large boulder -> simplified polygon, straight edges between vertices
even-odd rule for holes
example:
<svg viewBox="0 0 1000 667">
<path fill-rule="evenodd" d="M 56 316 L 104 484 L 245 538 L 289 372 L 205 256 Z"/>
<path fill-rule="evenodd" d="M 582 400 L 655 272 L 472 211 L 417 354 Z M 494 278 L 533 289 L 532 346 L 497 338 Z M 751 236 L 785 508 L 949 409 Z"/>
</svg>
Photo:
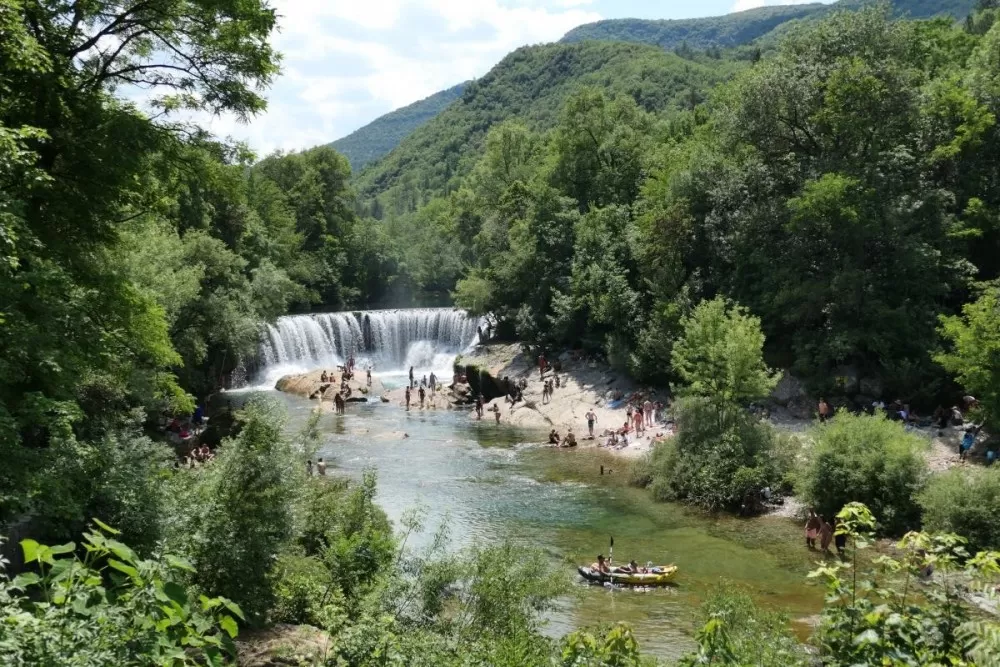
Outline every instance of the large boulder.
<svg viewBox="0 0 1000 667">
<path fill-rule="evenodd" d="M 800 402 L 807 397 L 807 393 L 805 385 L 799 380 L 793 376 L 788 371 L 784 371 L 779 381 L 771 393 L 770 398 L 779 404 L 784 406 L 788 406 L 794 402 Z"/>
<path fill-rule="evenodd" d="M 279 391 L 297 395 L 311 400 L 315 399 L 332 401 L 341 388 L 339 373 L 336 373 L 333 380 L 321 381 L 324 368 L 301 374 L 284 376 L 277 381 L 275 388 Z M 372 385 L 368 387 L 365 371 L 355 371 L 353 378 L 347 383 L 351 390 L 348 402 L 364 402 L 370 399 L 376 399 L 386 391 L 377 376 L 372 375 Z"/>
</svg>

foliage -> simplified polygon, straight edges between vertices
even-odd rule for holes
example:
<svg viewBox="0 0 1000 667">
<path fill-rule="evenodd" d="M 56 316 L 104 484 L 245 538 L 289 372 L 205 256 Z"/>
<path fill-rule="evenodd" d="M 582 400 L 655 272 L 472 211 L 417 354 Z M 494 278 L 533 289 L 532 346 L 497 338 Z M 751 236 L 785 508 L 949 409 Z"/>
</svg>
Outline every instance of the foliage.
<svg viewBox="0 0 1000 667">
<path fill-rule="evenodd" d="M 830 7 L 821 7 L 817 2 L 798 7 L 790 6 L 761 7 L 716 17 L 670 20 L 617 19 L 600 21 L 576 27 L 566 34 L 561 41 L 574 42 L 589 40 L 621 41 L 654 44 L 666 49 L 674 49 L 681 53 L 689 53 L 694 49 L 715 49 L 749 44 L 757 40 L 766 42 L 786 27 L 804 21 L 815 21 L 827 16 L 831 10 L 854 9 L 864 5 L 864 0 L 841 0 Z M 890 4 L 897 15 L 912 18 L 927 18 L 944 14 L 963 19 L 972 12 L 976 0 L 896 0 Z"/>
<path fill-rule="evenodd" d="M 631 630 L 627 625 L 620 623 L 608 628 L 602 628 L 595 631 L 586 629 L 579 630 L 563 638 L 559 659 L 556 663 L 562 667 L 639 667 L 644 663 L 641 658 L 638 644 Z"/>
<path fill-rule="evenodd" d="M 118 532 L 97 521 L 97 525 L 84 534 L 82 559 L 72 555 L 77 548 L 74 542 L 50 547 L 28 539 L 22 543 L 26 562 L 36 568 L 10 580 L 0 571 L 0 617 L 5 631 L 0 641 L 0 659 L 6 665 L 70 664 L 91 667 L 108 665 L 139 666 L 217 665 L 236 654 L 232 640 L 238 632 L 236 619 L 244 617 L 239 607 L 228 600 L 197 595 L 185 585 L 185 575 L 193 569 L 184 560 L 168 555 L 145 561 L 114 537 Z"/>
<path fill-rule="evenodd" d="M 682 500 L 710 510 L 736 510 L 746 514 L 754 514 L 762 509 L 762 490 L 766 487 L 779 490 L 794 459 L 797 442 L 790 437 L 779 435 L 770 424 L 761 421 L 737 405 L 717 403 L 703 398 L 687 398 L 676 403 L 674 409 L 678 432 L 675 437 L 654 445 L 649 465 L 652 492 L 658 500 Z"/>
<path fill-rule="evenodd" d="M 760 321 L 738 305 L 729 304 L 722 298 L 718 297 L 711 301 L 705 301 L 698 305 L 690 315 L 681 319 L 682 335 L 674 344 L 671 357 L 674 370 L 687 385 L 685 392 L 691 395 L 707 397 L 720 402 L 741 402 L 764 397 L 774 388 L 778 379 L 775 373 L 766 367 L 763 357 L 764 336 L 760 329 Z"/>
<path fill-rule="evenodd" d="M 1000 510 L 1000 471 L 994 467 L 985 469 L 975 467 L 968 469 L 953 469 L 931 477 L 926 487 L 918 496 L 918 501 L 923 511 L 923 523 L 926 531 L 959 534 L 967 539 L 971 550 L 1000 549 L 1000 523 L 996 520 Z"/>
<path fill-rule="evenodd" d="M 697 665 L 755 665 L 759 667 L 803 667 L 809 663 L 803 647 L 789 631 L 787 621 L 782 615 L 759 608 L 749 594 L 723 582 L 713 589 L 703 605 L 704 625 L 698 636 L 699 648 L 697 652 L 684 657 L 679 664 L 684 667 L 693 667 Z"/>
<path fill-rule="evenodd" d="M 988 655 L 996 646 L 988 643 L 997 630 L 995 623 L 972 622 L 972 614 L 962 598 L 966 582 L 988 582 L 999 574 L 996 552 L 983 552 L 970 559 L 964 539 L 952 534 L 909 533 L 895 546 L 899 556 L 877 556 L 872 562 L 872 569 L 868 570 L 859 554 L 872 546 L 876 520 L 867 507 L 859 503 L 851 503 L 839 511 L 837 533 L 848 538 L 847 562 L 830 562 L 809 575 L 824 581 L 828 596 L 816 640 L 823 662 L 833 664 L 884 664 L 889 660 L 907 664 L 966 664 L 969 656 Z M 914 584 L 922 578 L 926 584 L 919 588 Z M 926 575 L 928 567 L 934 568 L 931 577 Z"/>
<path fill-rule="evenodd" d="M 920 514 L 915 495 L 923 488 L 928 472 L 923 454 L 928 445 L 922 438 L 905 430 L 902 424 L 887 420 L 884 416 L 854 415 L 841 410 L 831 421 L 814 428 L 809 436 L 813 443 L 804 450 L 804 461 L 798 479 L 798 491 L 802 499 L 822 516 L 830 518 L 842 507 L 852 502 L 865 503 L 880 515 L 879 532 L 890 535 L 899 535 L 919 525 Z"/>
<path fill-rule="evenodd" d="M 993 288 L 986 291 L 978 300 L 963 307 L 962 316 L 941 317 L 941 334 L 951 345 L 952 350 L 937 355 L 936 359 L 943 367 L 956 376 L 956 380 L 978 400 L 983 419 L 992 427 L 1000 426 L 1000 289 Z"/>
<path fill-rule="evenodd" d="M 353 171 L 358 172 L 368 165 L 389 153 L 414 131 L 438 115 L 453 102 L 460 98 L 468 83 L 462 83 L 379 117 L 370 123 L 346 136 L 331 143 L 330 146 L 347 158 Z"/>
<path fill-rule="evenodd" d="M 241 605 L 252 623 L 263 623 L 273 602 L 273 579 L 269 576 L 273 563 L 294 535 L 294 505 L 305 474 L 283 431 L 285 422 L 283 408 L 272 399 L 254 398 L 246 405 L 239 416 L 241 429 L 237 436 L 223 442 L 213 465 L 201 470 L 193 483 L 177 488 L 172 513 L 176 524 L 170 527 L 169 543 L 192 562 L 195 568 L 194 581 L 205 590 L 224 595 Z"/>
</svg>

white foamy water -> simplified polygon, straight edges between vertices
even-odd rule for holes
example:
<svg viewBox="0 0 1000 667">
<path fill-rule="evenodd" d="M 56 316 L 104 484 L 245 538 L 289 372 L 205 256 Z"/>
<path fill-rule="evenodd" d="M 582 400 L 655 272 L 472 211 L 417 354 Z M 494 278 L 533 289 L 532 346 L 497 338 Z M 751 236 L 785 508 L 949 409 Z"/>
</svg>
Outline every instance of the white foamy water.
<svg viewBox="0 0 1000 667">
<path fill-rule="evenodd" d="M 432 372 L 449 379 L 455 356 L 477 342 L 477 328 L 482 322 L 459 309 L 409 309 L 328 313 L 282 317 L 265 329 L 260 346 L 257 367 L 251 384 L 263 388 L 272 388 L 277 379 L 287 374 L 300 373 L 322 367 L 335 368 L 353 355 L 359 368 L 366 368 L 370 363 L 383 382 L 389 384 L 405 384 L 411 366 L 418 377 Z"/>
</svg>

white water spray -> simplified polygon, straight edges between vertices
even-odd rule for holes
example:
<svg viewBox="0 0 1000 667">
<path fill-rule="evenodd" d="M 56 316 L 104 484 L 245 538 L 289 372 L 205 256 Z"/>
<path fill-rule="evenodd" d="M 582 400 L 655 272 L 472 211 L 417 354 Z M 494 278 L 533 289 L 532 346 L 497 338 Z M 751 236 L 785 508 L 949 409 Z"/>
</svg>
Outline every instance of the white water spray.
<svg viewBox="0 0 1000 667">
<path fill-rule="evenodd" d="M 450 379 L 452 364 L 456 355 L 477 342 L 477 329 L 482 322 L 459 309 L 401 309 L 397 310 L 344 312 L 280 317 L 274 324 L 266 327 L 261 340 L 255 385 L 272 387 L 281 376 L 324 367 L 332 370 L 353 355 L 359 368 L 364 368 L 371 364 L 384 382 L 396 376 L 402 384 L 410 367 L 420 376 L 434 372 L 444 379 Z"/>
</svg>

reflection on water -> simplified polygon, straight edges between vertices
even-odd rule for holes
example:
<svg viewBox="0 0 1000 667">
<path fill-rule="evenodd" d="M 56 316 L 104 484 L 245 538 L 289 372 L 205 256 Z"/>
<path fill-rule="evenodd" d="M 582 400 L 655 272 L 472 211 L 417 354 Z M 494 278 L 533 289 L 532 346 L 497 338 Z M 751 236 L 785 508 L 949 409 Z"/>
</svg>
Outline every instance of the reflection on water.
<svg viewBox="0 0 1000 667">
<path fill-rule="evenodd" d="M 424 513 L 426 532 L 409 543 L 417 548 L 428 543 L 437 527 L 447 519 L 455 548 L 507 539 L 541 548 L 573 574 L 576 564 L 592 562 L 598 552 L 607 554 L 610 535 L 614 535 L 616 560 L 678 564 L 680 569 L 676 587 L 646 592 L 607 589 L 580 584 L 550 617 L 549 631 L 556 637 L 581 626 L 624 620 L 634 627 L 644 650 L 674 658 L 690 649 L 699 607 L 707 592 L 722 581 L 747 588 L 761 603 L 786 611 L 792 618 L 817 613 L 822 601 L 822 589 L 805 583 L 811 557 L 802 546 L 800 527 L 788 520 L 773 518 L 742 520 L 729 517 L 714 518 L 673 505 L 652 502 L 646 492 L 624 486 L 626 463 L 594 450 L 558 451 L 530 443 L 539 436 L 469 419 L 468 413 L 457 411 L 405 411 L 395 406 L 371 403 L 349 406 L 347 416 L 326 415 L 321 425 L 325 438 L 321 454 L 345 474 L 356 477 L 369 467 L 379 470 L 379 502 L 397 523 L 405 511 L 420 507 Z M 276 393 L 288 404 L 293 428 L 305 422 L 313 403 Z M 599 475 L 602 463 L 612 474 Z"/>
</svg>

